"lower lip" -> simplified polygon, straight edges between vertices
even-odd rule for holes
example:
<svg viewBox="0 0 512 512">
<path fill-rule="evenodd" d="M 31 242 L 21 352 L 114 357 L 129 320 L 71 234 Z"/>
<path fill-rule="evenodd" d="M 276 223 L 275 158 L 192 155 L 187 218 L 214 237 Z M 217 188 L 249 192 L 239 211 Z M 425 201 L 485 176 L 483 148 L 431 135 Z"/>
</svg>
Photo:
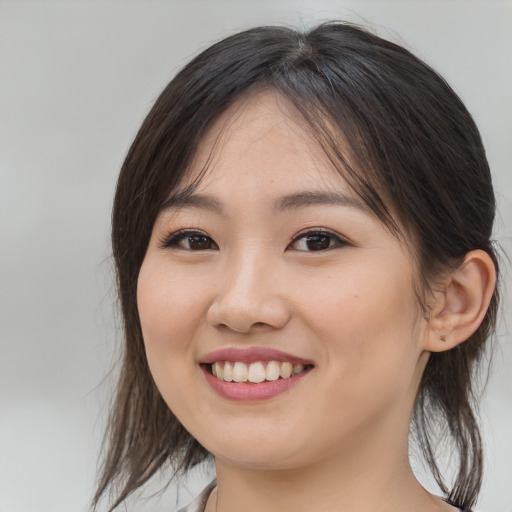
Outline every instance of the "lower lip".
<svg viewBox="0 0 512 512">
<path fill-rule="evenodd" d="M 224 398 L 235 401 L 256 401 L 270 399 L 286 391 L 295 385 L 308 374 L 310 370 L 306 370 L 292 377 L 273 381 L 266 381 L 258 384 L 248 383 L 226 382 L 214 376 L 204 367 L 201 367 L 209 384 L 218 394 Z"/>
</svg>

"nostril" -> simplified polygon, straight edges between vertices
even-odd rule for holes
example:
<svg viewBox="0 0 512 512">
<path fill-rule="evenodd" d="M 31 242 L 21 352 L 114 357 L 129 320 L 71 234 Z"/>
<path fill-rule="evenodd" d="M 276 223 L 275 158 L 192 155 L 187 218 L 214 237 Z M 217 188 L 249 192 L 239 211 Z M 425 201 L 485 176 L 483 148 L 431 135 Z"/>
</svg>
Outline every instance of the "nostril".
<svg viewBox="0 0 512 512">
<path fill-rule="evenodd" d="M 281 298 L 276 297 L 248 296 L 247 291 L 245 296 L 231 290 L 230 293 L 226 292 L 218 295 L 210 305 L 207 312 L 207 321 L 211 326 L 222 329 L 226 328 L 239 333 L 248 333 L 270 328 L 282 328 L 287 324 L 290 318 L 290 312 L 288 303 Z"/>
<path fill-rule="evenodd" d="M 229 323 L 221 323 L 215 326 L 218 329 L 222 331 L 234 331 L 243 334 L 250 334 L 256 331 L 260 331 L 266 328 L 272 328 L 272 326 L 263 322 L 258 322 L 248 325 L 243 325 L 237 324 L 235 325 L 233 321 Z"/>
</svg>

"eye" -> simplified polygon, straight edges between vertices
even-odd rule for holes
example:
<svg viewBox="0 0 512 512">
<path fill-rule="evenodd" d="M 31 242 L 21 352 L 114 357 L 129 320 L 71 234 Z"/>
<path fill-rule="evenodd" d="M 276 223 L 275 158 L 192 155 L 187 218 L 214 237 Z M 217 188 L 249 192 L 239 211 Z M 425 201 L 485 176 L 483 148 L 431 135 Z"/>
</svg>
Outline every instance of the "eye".
<svg viewBox="0 0 512 512">
<path fill-rule="evenodd" d="M 338 235 L 329 231 L 314 229 L 316 230 L 310 230 L 304 233 L 303 232 L 296 236 L 288 247 L 293 250 L 313 252 L 323 251 L 348 245 L 348 242 L 344 240 Z"/>
<path fill-rule="evenodd" d="M 202 232 L 184 229 L 183 229 L 173 233 L 163 240 L 160 244 L 162 248 L 176 248 L 193 251 L 212 250 L 218 249 L 217 245 L 212 238 Z"/>
</svg>

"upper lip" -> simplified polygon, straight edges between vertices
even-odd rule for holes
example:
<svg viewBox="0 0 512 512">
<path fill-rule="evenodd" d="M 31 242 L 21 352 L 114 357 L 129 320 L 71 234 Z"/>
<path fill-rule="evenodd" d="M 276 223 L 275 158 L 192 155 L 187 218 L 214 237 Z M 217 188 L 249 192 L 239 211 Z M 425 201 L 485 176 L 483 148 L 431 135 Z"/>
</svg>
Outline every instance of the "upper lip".
<svg viewBox="0 0 512 512">
<path fill-rule="evenodd" d="M 215 362 L 222 361 L 251 363 L 260 361 L 264 362 L 269 361 L 290 362 L 294 364 L 312 365 L 312 361 L 278 350 L 266 347 L 259 347 L 239 348 L 231 347 L 217 350 L 210 352 L 200 359 L 200 364 L 210 364 Z"/>
</svg>

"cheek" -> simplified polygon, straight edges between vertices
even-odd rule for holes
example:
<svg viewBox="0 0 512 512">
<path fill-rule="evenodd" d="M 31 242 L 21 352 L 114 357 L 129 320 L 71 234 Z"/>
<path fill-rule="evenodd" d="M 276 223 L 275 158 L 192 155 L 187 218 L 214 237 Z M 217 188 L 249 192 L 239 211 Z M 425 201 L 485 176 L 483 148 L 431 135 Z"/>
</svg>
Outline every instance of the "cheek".
<svg viewBox="0 0 512 512">
<path fill-rule="evenodd" d="M 189 341 L 195 325 L 199 322 L 201 301 L 196 286 L 187 286 L 178 279 L 179 273 L 175 272 L 150 257 L 144 260 L 139 275 L 137 289 L 137 303 L 146 352 L 152 371 L 154 367 L 164 364 L 172 364 L 177 353 L 187 352 L 189 348 Z"/>
<path fill-rule="evenodd" d="M 419 309 L 414 291 L 413 282 L 406 265 L 388 264 L 384 266 L 381 261 L 373 265 L 366 264 L 360 268 L 355 265 L 348 270 L 344 268 L 343 277 L 332 275 L 326 285 L 317 288 L 314 296 L 307 299 L 313 308 L 309 315 L 311 327 L 326 344 L 326 357 L 333 372 L 333 384 L 344 390 L 347 380 L 359 388 L 361 396 L 372 396 L 409 385 L 419 357 Z"/>
<path fill-rule="evenodd" d="M 318 325 L 332 331 L 337 329 L 348 338 L 363 333 L 369 340 L 376 339 L 387 332 L 389 334 L 411 328 L 417 315 L 418 308 L 412 280 L 408 274 L 406 267 L 402 270 L 400 265 L 372 264 L 365 262 L 360 265 L 354 264 L 340 268 L 338 272 L 331 273 L 314 287 L 308 286 L 308 293 L 304 297 L 303 302 L 319 321 Z M 370 336 L 372 329 L 374 335 Z"/>
<path fill-rule="evenodd" d="M 181 273 L 169 268 L 167 264 L 155 258 L 151 259 L 151 254 L 144 261 L 138 278 L 137 297 L 138 308 L 148 365 L 156 385 L 167 404 L 179 418 L 187 418 L 190 414 L 188 396 L 195 384 L 194 373 L 196 369 L 192 339 L 196 336 L 201 319 L 201 302 L 197 286 L 187 286 L 177 278 Z M 183 392 L 184 383 L 187 383 L 188 393 Z"/>
</svg>

